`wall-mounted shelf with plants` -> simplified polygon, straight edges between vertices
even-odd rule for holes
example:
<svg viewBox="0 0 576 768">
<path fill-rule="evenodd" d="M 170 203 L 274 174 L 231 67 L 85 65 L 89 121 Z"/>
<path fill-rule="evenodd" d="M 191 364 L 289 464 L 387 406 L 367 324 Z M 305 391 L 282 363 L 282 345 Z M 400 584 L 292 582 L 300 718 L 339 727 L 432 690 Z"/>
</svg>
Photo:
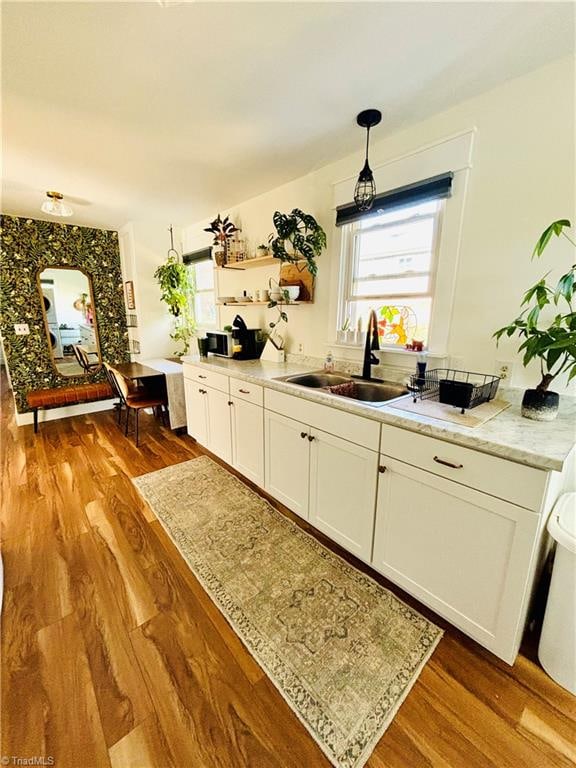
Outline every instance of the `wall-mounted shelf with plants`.
<svg viewBox="0 0 576 768">
<path fill-rule="evenodd" d="M 232 302 L 217 302 L 217 306 L 250 306 L 254 305 L 259 306 L 268 306 L 270 301 L 250 301 L 240 302 L 234 301 Z M 312 304 L 312 301 L 306 300 L 308 301 L 295 301 L 285 302 L 286 306 L 296 306 L 304 304 Z"/>
<path fill-rule="evenodd" d="M 278 264 L 278 259 L 273 256 L 266 256 L 262 257 L 258 257 L 232 263 L 229 263 L 217 268 L 225 270 L 237 270 L 242 271 L 259 267 L 266 267 L 273 266 Z"/>
</svg>

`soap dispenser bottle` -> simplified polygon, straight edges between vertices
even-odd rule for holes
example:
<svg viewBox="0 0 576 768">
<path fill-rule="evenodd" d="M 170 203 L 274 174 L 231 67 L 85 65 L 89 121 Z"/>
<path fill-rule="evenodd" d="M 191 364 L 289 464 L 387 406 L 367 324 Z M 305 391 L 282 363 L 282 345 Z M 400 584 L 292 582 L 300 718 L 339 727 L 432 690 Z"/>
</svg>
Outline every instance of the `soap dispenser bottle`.
<svg viewBox="0 0 576 768">
<path fill-rule="evenodd" d="M 332 373 L 334 370 L 334 361 L 333 356 L 331 351 L 328 351 L 328 352 L 325 359 L 324 366 L 324 371 L 328 373 Z"/>
</svg>

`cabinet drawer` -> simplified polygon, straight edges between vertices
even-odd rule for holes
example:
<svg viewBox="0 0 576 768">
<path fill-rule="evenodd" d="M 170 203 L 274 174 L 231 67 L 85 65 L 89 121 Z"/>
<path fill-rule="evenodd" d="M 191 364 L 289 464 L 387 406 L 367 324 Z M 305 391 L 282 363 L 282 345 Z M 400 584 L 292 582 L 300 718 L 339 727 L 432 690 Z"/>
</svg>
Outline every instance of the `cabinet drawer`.
<svg viewBox="0 0 576 768">
<path fill-rule="evenodd" d="M 382 425 L 381 440 L 381 452 L 389 456 L 456 482 L 502 499 L 508 500 L 525 508 L 539 511 L 546 487 L 548 473 L 444 441 L 388 425 Z"/>
<path fill-rule="evenodd" d="M 263 387 L 232 378 L 230 378 L 230 394 L 238 398 L 252 403 L 256 405 L 262 406 L 264 400 Z"/>
<path fill-rule="evenodd" d="M 270 389 L 266 389 L 265 396 L 265 407 L 270 410 L 301 422 L 309 426 L 317 428 L 370 449 L 377 451 L 379 442 L 380 426 L 378 422 L 338 410 L 332 407 L 311 402 L 305 399 L 286 394 Z"/>
<path fill-rule="evenodd" d="M 228 376 L 213 371 L 206 368 L 183 363 L 183 372 L 184 378 L 194 381 L 200 384 L 206 385 L 223 392 L 228 393 L 229 389 L 229 380 Z"/>
</svg>

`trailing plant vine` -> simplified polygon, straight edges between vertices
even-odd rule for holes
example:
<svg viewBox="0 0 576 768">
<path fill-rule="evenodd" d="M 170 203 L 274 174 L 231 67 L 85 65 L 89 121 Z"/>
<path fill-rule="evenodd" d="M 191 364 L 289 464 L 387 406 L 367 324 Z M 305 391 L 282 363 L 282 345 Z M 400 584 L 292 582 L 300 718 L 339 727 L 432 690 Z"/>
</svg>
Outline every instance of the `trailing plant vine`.
<svg viewBox="0 0 576 768">
<path fill-rule="evenodd" d="M 194 280 L 186 266 L 178 260 L 177 255 L 171 254 L 165 263 L 159 266 L 154 273 L 154 277 L 158 282 L 161 289 L 161 300 L 167 304 L 169 312 L 173 317 L 173 325 L 170 337 L 179 344 L 183 344 L 183 349 L 175 352 L 179 356 L 185 355 L 189 351 L 191 340 L 194 335 L 196 328 L 191 306 L 195 292 Z"/>
</svg>

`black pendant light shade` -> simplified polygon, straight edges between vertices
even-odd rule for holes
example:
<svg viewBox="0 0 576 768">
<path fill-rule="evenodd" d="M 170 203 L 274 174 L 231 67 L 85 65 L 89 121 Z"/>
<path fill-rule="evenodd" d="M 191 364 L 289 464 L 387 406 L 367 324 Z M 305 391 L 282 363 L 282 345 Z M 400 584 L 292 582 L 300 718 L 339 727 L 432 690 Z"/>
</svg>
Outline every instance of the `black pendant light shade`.
<svg viewBox="0 0 576 768">
<path fill-rule="evenodd" d="M 370 128 L 380 123 L 382 115 L 380 111 L 375 109 L 367 109 L 358 114 L 357 119 L 357 123 L 362 127 L 367 129 L 366 152 L 365 163 L 359 175 L 356 185 L 354 195 L 354 201 L 359 211 L 366 211 L 370 209 L 373 203 L 376 192 L 376 188 L 372 172 L 369 165 L 368 158 Z"/>
</svg>

